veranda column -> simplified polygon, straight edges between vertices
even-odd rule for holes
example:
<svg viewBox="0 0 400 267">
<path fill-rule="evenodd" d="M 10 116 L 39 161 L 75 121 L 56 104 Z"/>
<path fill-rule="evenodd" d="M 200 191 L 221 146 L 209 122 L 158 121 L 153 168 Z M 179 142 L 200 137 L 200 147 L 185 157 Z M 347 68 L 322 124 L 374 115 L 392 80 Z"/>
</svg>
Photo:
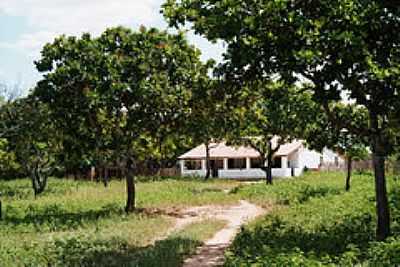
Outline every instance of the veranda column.
<svg viewBox="0 0 400 267">
<path fill-rule="evenodd" d="M 223 168 L 224 170 L 228 170 L 228 158 L 224 158 L 223 161 Z"/>
<path fill-rule="evenodd" d="M 183 176 L 185 163 L 185 160 L 180 160 L 180 168 L 181 176 Z"/>
<path fill-rule="evenodd" d="M 246 168 L 247 170 L 251 169 L 251 159 L 250 158 L 246 158 Z"/>
<path fill-rule="evenodd" d="M 288 160 L 286 156 L 282 156 L 281 159 L 281 168 L 285 169 L 288 168 Z"/>
<path fill-rule="evenodd" d="M 204 171 L 206 171 L 206 161 L 207 160 L 203 159 L 201 161 L 201 169 Z"/>
</svg>

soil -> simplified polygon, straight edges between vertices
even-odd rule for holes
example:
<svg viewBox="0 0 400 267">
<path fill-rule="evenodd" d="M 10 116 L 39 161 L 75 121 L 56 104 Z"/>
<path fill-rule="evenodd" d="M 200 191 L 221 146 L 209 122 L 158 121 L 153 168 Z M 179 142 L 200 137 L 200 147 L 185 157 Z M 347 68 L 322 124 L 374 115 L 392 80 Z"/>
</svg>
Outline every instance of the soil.
<svg viewBox="0 0 400 267">
<path fill-rule="evenodd" d="M 262 208 L 243 200 L 241 200 L 238 205 L 228 206 L 209 206 L 195 207 L 184 210 L 179 218 L 177 218 L 175 226 L 171 231 L 177 231 L 183 229 L 186 225 L 206 219 L 212 219 L 223 220 L 227 222 L 225 227 L 214 235 L 214 237 L 206 241 L 203 246 L 199 247 L 195 254 L 184 261 L 183 266 L 186 267 L 211 266 L 219 266 L 223 264 L 224 260 L 224 252 L 230 244 L 240 228 L 240 226 L 262 214 L 266 213 L 266 210 Z"/>
</svg>

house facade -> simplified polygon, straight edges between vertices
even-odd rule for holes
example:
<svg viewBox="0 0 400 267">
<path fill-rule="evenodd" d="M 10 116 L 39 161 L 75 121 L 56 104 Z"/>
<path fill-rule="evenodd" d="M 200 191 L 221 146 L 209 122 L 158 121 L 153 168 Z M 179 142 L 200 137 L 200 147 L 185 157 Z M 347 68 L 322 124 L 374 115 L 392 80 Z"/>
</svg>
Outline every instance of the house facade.
<svg viewBox="0 0 400 267">
<path fill-rule="evenodd" d="M 261 161 L 260 154 L 255 149 L 245 146 L 229 146 L 224 142 L 210 144 L 210 164 L 212 177 L 246 179 L 259 178 L 265 178 L 265 172 L 260 168 L 265 164 Z M 321 153 L 307 149 L 301 141 L 293 141 L 293 142 L 281 145 L 278 151 L 274 155 L 272 167 L 272 173 L 273 177 L 291 177 L 301 175 L 306 168 L 309 169 L 317 170 L 324 164 L 339 165 L 344 164 L 344 160 L 336 153 L 330 150 L 326 149 Z M 180 171 L 182 176 L 197 176 L 204 177 L 206 174 L 206 149 L 204 144 L 202 144 L 184 154 L 179 157 Z"/>
</svg>

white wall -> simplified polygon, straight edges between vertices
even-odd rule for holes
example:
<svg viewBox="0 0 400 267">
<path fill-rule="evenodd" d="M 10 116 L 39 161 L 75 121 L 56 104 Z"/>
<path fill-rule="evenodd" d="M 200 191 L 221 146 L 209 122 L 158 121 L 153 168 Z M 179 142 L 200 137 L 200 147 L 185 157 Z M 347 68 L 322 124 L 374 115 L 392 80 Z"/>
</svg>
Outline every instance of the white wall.
<svg viewBox="0 0 400 267">
<path fill-rule="evenodd" d="M 298 168 L 302 165 L 300 165 L 299 156 L 300 153 L 298 152 L 302 149 L 301 148 L 299 149 L 288 156 L 288 161 L 290 162 L 290 166 L 293 167 Z"/>
<path fill-rule="evenodd" d="M 265 178 L 266 174 L 262 169 L 248 169 L 226 170 L 220 169 L 218 172 L 218 177 L 221 178 Z M 292 177 L 292 170 L 289 168 L 272 168 L 272 177 Z M 204 177 L 207 171 L 204 170 L 185 170 L 182 172 L 182 176 L 193 176 Z M 302 172 L 302 168 L 295 168 L 294 171 L 295 176 L 299 176 Z"/>
<path fill-rule="evenodd" d="M 323 157 L 323 159 L 324 163 L 333 164 L 335 163 L 335 159 L 337 156 L 338 160 L 339 165 L 340 164 L 344 164 L 345 162 L 343 158 L 339 156 L 336 152 L 333 151 L 328 149 L 324 149 L 322 153 Z"/>
<path fill-rule="evenodd" d="M 315 151 L 312 151 L 305 148 L 304 148 L 299 151 L 299 167 L 302 168 L 306 167 L 309 169 L 318 169 L 320 165 L 320 162 L 321 154 Z"/>
<path fill-rule="evenodd" d="M 335 158 L 337 158 L 339 164 L 344 164 L 344 159 L 340 157 L 337 153 L 333 151 L 328 149 L 324 149 L 321 153 L 307 149 L 308 148 L 302 148 L 299 153 L 299 167 L 306 167 L 310 169 L 317 169 L 320 167 L 321 163 L 321 156 L 324 164 L 335 164 Z"/>
<path fill-rule="evenodd" d="M 219 170 L 219 174 L 218 172 L 219 177 L 224 178 L 264 178 L 266 177 L 266 173 L 261 169 L 250 169 L 246 170 L 245 169 L 241 170 Z M 291 177 L 291 169 L 289 168 L 273 168 L 272 171 L 272 176 L 275 177 Z M 297 168 L 295 168 L 295 176 L 297 176 L 301 174 L 301 169 Z"/>
<path fill-rule="evenodd" d="M 206 173 L 206 170 L 189 170 L 185 169 L 187 170 L 183 170 L 181 174 L 183 176 L 187 176 L 187 177 L 191 176 L 196 177 L 205 177 Z"/>
</svg>

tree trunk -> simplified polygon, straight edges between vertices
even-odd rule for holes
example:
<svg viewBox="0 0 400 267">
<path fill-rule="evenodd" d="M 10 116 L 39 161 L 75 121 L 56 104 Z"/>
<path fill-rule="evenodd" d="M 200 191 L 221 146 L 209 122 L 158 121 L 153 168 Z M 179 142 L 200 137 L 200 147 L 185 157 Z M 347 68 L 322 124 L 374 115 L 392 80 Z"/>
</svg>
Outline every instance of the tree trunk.
<svg viewBox="0 0 400 267">
<path fill-rule="evenodd" d="M 160 157 L 160 161 L 158 165 L 157 175 L 160 176 L 162 175 L 162 171 L 165 166 L 164 165 L 164 161 L 163 148 L 162 146 L 164 138 L 160 138 L 159 141 L 159 149 Z"/>
<path fill-rule="evenodd" d="M 386 185 L 385 172 L 385 157 L 373 152 L 373 158 L 375 177 L 376 204 L 376 209 L 378 220 L 376 232 L 376 236 L 377 240 L 382 241 L 386 239 L 390 234 L 390 214 L 388 202 Z"/>
<path fill-rule="evenodd" d="M 100 167 L 96 167 L 97 171 L 95 177 L 96 183 L 99 183 L 101 178 L 101 173 L 102 171 Z"/>
<path fill-rule="evenodd" d="M 34 192 L 35 197 L 43 192 L 44 192 L 45 188 L 47 184 L 47 174 L 41 174 L 40 171 L 36 165 L 31 172 L 31 177 L 32 185 Z"/>
<path fill-rule="evenodd" d="M 350 184 L 352 168 L 352 158 L 350 155 L 347 160 L 347 172 L 346 183 L 345 190 L 348 191 L 350 190 Z"/>
<path fill-rule="evenodd" d="M 267 160 L 266 173 L 266 183 L 270 185 L 272 185 L 273 181 L 272 180 L 272 153 L 269 152 L 267 156 Z"/>
<path fill-rule="evenodd" d="M 209 179 L 210 177 L 211 172 L 210 159 L 210 152 L 209 143 L 208 140 L 205 144 L 206 152 L 206 171 L 205 180 Z"/>
<path fill-rule="evenodd" d="M 272 149 L 272 143 L 270 139 L 268 142 L 267 165 L 266 182 L 266 183 L 270 185 L 272 185 L 272 165 L 273 153 L 274 153 Z"/>
<path fill-rule="evenodd" d="M 132 159 L 128 159 L 126 165 L 126 176 L 127 196 L 127 200 L 125 210 L 128 213 L 133 212 L 135 209 L 135 189 L 134 170 L 134 163 Z"/>
<path fill-rule="evenodd" d="M 104 187 L 107 187 L 108 185 L 108 171 L 107 167 L 105 167 L 102 169 L 104 173 L 103 174 L 103 181 Z"/>
<path fill-rule="evenodd" d="M 388 201 L 387 194 L 385 174 L 385 157 L 386 153 L 383 138 L 384 138 L 379 131 L 379 127 L 377 115 L 371 112 L 370 115 L 370 121 L 371 127 L 374 132 L 372 139 L 373 159 L 375 182 L 376 204 L 377 221 L 376 237 L 378 241 L 382 241 L 386 239 L 390 234 L 390 214 Z"/>
</svg>

